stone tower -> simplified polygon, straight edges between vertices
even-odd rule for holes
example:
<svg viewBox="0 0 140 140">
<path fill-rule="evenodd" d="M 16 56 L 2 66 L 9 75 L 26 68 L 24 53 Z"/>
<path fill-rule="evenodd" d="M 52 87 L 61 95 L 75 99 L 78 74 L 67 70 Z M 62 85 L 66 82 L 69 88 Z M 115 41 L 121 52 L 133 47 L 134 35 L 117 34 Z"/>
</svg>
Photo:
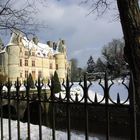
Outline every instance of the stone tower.
<svg viewBox="0 0 140 140">
<path fill-rule="evenodd" d="M 7 61 L 8 59 L 7 64 L 7 73 L 8 71 L 7 75 L 9 79 L 10 77 L 10 81 L 16 81 L 17 77 L 19 77 L 19 57 L 20 47 L 19 49 L 20 43 L 20 33 L 14 32 L 13 31 L 11 39 L 8 45 L 7 46 L 6 53 L 8 54 L 7 57 Z"/>
<path fill-rule="evenodd" d="M 66 48 L 65 41 L 63 40 L 59 40 L 58 51 L 61 53 L 55 54 L 56 66 L 56 71 L 60 80 L 63 81 L 63 79 L 66 80 L 67 71 L 67 67 L 66 54 Z"/>
</svg>

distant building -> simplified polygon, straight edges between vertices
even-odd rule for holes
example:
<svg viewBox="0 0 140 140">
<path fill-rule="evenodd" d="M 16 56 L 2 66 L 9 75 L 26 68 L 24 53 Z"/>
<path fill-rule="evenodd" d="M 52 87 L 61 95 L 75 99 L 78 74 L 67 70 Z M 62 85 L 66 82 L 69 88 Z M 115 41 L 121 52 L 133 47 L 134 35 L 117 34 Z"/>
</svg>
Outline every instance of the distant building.
<svg viewBox="0 0 140 140">
<path fill-rule="evenodd" d="M 64 40 L 60 40 L 56 43 L 48 40 L 47 44 L 40 43 L 36 37 L 35 37 L 31 40 L 29 40 L 24 36 L 21 33 L 13 32 L 11 36 L 10 42 L 9 42 L 7 46 L 3 48 L 1 46 L 0 51 L 0 74 L 7 75 L 8 79 L 9 77 L 11 81 L 16 81 L 17 77 L 23 82 L 23 81 L 27 79 L 27 76 L 31 73 L 34 80 L 35 80 L 39 77 L 40 77 L 45 80 L 47 80 L 51 78 L 55 71 L 57 71 L 59 78 L 61 81 L 66 79 L 66 76 L 69 70 L 70 73 L 70 66 L 68 60 L 67 61 L 66 45 Z"/>
</svg>

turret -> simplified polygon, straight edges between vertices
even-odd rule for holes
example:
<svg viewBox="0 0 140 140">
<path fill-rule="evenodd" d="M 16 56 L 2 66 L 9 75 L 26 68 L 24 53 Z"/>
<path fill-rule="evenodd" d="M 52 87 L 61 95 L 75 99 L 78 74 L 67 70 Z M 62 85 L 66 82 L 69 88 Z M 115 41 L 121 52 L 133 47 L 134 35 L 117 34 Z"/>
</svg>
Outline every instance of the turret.
<svg viewBox="0 0 140 140">
<path fill-rule="evenodd" d="M 53 48 L 53 42 L 51 41 L 47 41 L 47 45 L 52 48 Z"/>
<path fill-rule="evenodd" d="M 58 51 L 61 53 L 65 53 L 66 52 L 66 48 L 65 41 L 60 39 L 58 45 Z"/>
<path fill-rule="evenodd" d="M 18 77 L 20 76 L 19 71 L 19 55 L 20 49 L 19 47 L 20 43 L 20 39 L 21 35 L 18 33 L 14 33 L 16 32 L 12 33 L 11 39 L 8 45 L 7 46 L 6 52 L 8 55 L 8 59 L 7 57 L 8 61 L 8 64 L 7 62 L 8 68 L 7 66 L 8 70 L 8 74 L 7 75 L 9 79 L 10 77 L 10 80 L 14 82 L 15 80 L 16 82 L 17 77 Z"/>
<path fill-rule="evenodd" d="M 63 79 L 65 80 L 67 72 L 66 67 L 66 62 L 65 55 L 61 53 L 59 53 L 55 55 L 56 69 L 56 71 L 61 82 Z"/>
<path fill-rule="evenodd" d="M 37 45 L 39 41 L 39 40 L 35 35 L 32 39 L 35 45 L 36 44 Z"/>
<path fill-rule="evenodd" d="M 60 39 L 61 40 L 59 40 L 57 45 L 58 49 L 57 49 L 59 53 L 55 54 L 56 69 L 56 71 L 58 74 L 59 79 L 62 81 L 63 79 L 66 80 L 67 70 L 67 66 L 66 51 L 66 46 L 65 41 Z"/>
</svg>

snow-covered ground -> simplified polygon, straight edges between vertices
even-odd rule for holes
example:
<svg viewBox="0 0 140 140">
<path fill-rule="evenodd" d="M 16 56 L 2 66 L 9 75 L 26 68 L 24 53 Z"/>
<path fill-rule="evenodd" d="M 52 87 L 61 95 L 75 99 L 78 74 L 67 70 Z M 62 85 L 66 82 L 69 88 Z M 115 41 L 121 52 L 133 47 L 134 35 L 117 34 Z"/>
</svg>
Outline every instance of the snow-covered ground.
<svg viewBox="0 0 140 140">
<path fill-rule="evenodd" d="M 121 79 L 117 79 L 113 81 L 114 83 L 111 87 L 109 91 L 109 95 L 112 100 L 117 103 L 117 94 L 119 94 L 121 103 L 122 103 L 127 100 L 128 95 L 128 91 L 124 85 L 123 86 L 122 81 Z M 103 88 L 99 85 L 99 81 L 94 81 L 90 87 L 89 86 L 88 92 L 88 96 L 91 101 L 94 101 L 95 95 L 95 94 L 97 95 L 97 99 L 99 103 L 103 98 L 104 97 L 104 93 Z M 79 101 L 80 100 L 81 100 L 83 96 L 84 92 L 83 94 L 83 90 L 82 87 L 79 85 L 80 84 L 75 82 L 73 86 L 72 85 L 70 94 L 72 99 L 75 100 L 75 94 L 77 93 Z M 64 98 L 65 98 L 66 95 L 65 90 L 61 92 L 61 97 Z M 127 80 L 126 79 L 125 84 L 128 86 L 129 81 Z M 54 95 L 56 95 L 56 97 L 59 97 L 59 93 Z M 102 80 L 101 84 L 104 85 L 104 83 Z M 102 103 L 105 103 L 105 100 L 103 100 Z M 111 81 L 109 81 L 109 86 L 111 83 Z M 111 101 L 108 102 L 111 103 Z M 127 104 L 129 103 L 128 101 Z"/>
<path fill-rule="evenodd" d="M 50 128 L 43 126 L 42 127 L 42 139 L 45 140 L 52 140 L 52 130 Z M 32 125 L 31 123 L 30 127 L 31 129 L 30 133 L 31 131 L 31 140 L 39 140 L 39 129 L 38 125 Z M 27 140 L 27 123 L 21 123 L 20 121 L 20 126 L 21 140 Z M 11 121 L 11 124 L 12 140 L 17 140 L 17 121 Z M 8 125 L 8 121 L 7 119 L 3 119 L 3 126 L 4 126 L 3 130 L 4 134 L 3 136 L 4 140 L 9 140 Z M 67 138 L 67 134 L 66 132 L 58 131 L 54 131 L 56 132 L 55 137 L 56 135 L 56 140 L 66 140 Z M 71 132 L 71 140 L 84 140 L 85 138 L 85 136 L 84 135 Z M 89 140 L 99 140 L 98 138 L 94 137 L 89 137 Z"/>
<path fill-rule="evenodd" d="M 113 81 L 114 83 L 111 87 L 109 91 L 109 95 L 111 99 L 115 102 L 117 101 L 117 96 L 119 93 L 121 103 L 122 103 L 127 100 L 128 95 L 128 91 L 124 85 L 122 83 L 122 79 L 118 78 Z M 95 92 L 97 95 L 97 99 L 99 103 L 103 98 L 104 94 L 103 89 L 99 84 L 99 81 L 94 81 L 93 83 L 92 81 L 92 85 L 89 88 L 88 93 L 88 97 L 89 95 L 90 100 L 94 101 L 95 96 Z M 81 86 L 80 86 L 78 82 L 75 82 L 73 86 L 71 87 L 70 94 L 72 99 L 75 100 L 75 94 L 77 93 L 79 101 L 81 98 L 82 100 L 83 94 L 83 90 Z M 61 87 L 62 91 L 60 93 L 61 93 L 61 97 L 64 98 L 66 95 L 65 89 L 62 85 Z M 25 91 L 26 89 L 24 85 L 21 85 L 20 90 L 21 91 Z M 47 84 L 43 86 L 42 89 L 50 89 Z M 11 91 L 16 91 L 16 89 L 14 85 L 11 87 Z M 127 79 L 126 78 L 124 83 L 128 86 L 129 80 Z M 5 91 L 9 90 L 4 86 L 3 89 Z M 101 82 L 101 83 L 104 87 L 104 82 L 102 81 Z M 59 97 L 59 93 L 58 94 L 54 94 L 57 96 L 55 97 Z M 108 81 L 109 86 L 111 83 L 111 81 Z M 105 101 L 104 99 L 102 103 L 106 102 Z M 111 103 L 110 100 L 109 102 Z M 128 101 L 127 104 L 129 103 Z M 82 82 L 81 84 L 83 84 Z M 89 85 L 89 82 L 88 83 Z"/>
</svg>

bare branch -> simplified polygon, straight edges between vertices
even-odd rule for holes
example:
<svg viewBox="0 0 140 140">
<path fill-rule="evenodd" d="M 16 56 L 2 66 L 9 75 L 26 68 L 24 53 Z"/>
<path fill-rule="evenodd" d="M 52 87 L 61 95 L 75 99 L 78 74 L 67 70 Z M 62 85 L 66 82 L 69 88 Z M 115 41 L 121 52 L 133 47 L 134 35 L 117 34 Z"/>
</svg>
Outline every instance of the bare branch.
<svg viewBox="0 0 140 140">
<path fill-rule="evenodd" d="M 0 3 L 0 30 L 15 30 L 13 29 L 19 30 L 24 33 L 28 31 L 32 32 L 36 30 L 40 27 L 41 28 L 45 28 L 48 26 L 42 25 L 37 20 L 36 22 L 33 16 L 38 12 L 37 6 L 36 8 L 36 3 L 40 2 L 41 3 L 46 2 L 46 0 L 33 0 L 31 1 L 27 0 L 23 0 L 22 2 L 22 6 L 21 3 L 17 0 L 1 0 Z"/>
<path fill-rule="evenodd" d="M 97 14 L 97 16 L 102 16 L 109 8 L 110 10 L 110 5 L 113 3 L 109 0 L 84 0 L 79 4 L 89 5 L 89 13 L 86 15 L 89 15 L 96 12 Z"/>
</svg>

